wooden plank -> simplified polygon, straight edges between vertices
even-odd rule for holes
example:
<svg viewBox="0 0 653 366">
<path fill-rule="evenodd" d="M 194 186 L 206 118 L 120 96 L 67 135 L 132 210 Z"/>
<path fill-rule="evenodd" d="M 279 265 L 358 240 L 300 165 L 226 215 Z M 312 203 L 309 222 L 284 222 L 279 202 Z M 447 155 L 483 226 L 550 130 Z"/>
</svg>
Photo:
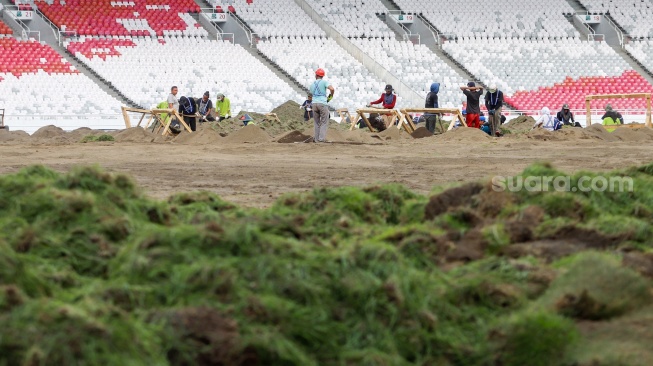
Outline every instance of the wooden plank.
<svg viewBox="0 0 653 366">
<path fill-rule="evenodd" d="M 126 128 L 132 128 L 130 118 L 127 112 L 128 112 L 126 107 L 121 107 L 124 120 Z"/>
<path fill-rule="evenodd" d="M 628 93 L 624 94 L 612 94 L 594 95 L 590 95 L 586 96 L 586 101 L 588 100 L 605 99 L 614 99 L 637 98 L 645 98 L 650 97 L 650 94 L 644 93 Z"/>
<path fill-rule="evenodd" d="M 123 111 L 141 113 L 149 113 L 152 111 L 143 109 L 138 108 L 124 107 L 122 107 Z"/>
<path fill-rule="evenodd" d="M 173 111 L 173 115 L 176 116 L 180 123 L 182 125 L 185 127 L 187 131 L 192 133 L 193 132 L 191 128 L 188 126 L 182 117 L 178 112 L 179 111 Z"/>
<path fill-rule="evenodd" d="M 145 125 L 144 129 L 147 129 L 152 121 L 155 115 L 156 114 L 150 114 L 150 115 Z"/>
<path fill-rule="evenodd" d="M 586 127 L 590 126 L 592 124 L 591 117 L 591 112 L 590 103 L 591 99 L 586 98 Z"/>
<path fill-rule="evenodd" d="M 143 113 L 141 116 L 137 125 L 137 127 L 141 127 L 140 126 L 143 120 L 146 115 L 146 114 L 150 114 L 151 117 L 151 113 Z"/>
<path fill-rule="evenodd" d="M 359 113 L 361 117 L 367 126 L 368 128 L 371 132 L 374 132 L 374 130 L 371 125 L 367 117 L 364 113 Z"/>
<path fill-rule="evenodd" d="M 357 113 L 355 119 L 351 119 L 351 122 L 350 131 L 352 131 L 356 128 L 356 124 L 358 120 L 360 117 L 360 113 Z"/>
</svg>

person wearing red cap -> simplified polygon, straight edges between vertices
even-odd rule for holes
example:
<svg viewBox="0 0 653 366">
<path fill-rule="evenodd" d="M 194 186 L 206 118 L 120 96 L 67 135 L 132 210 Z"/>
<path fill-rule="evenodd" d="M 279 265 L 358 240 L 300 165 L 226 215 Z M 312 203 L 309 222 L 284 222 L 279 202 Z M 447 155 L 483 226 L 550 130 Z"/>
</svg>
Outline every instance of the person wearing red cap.
<svg viewBox="0 0 653 366">
<path fill-rule="evenodd" d="M 309 91 L 313 96 L 313 100 L 312 104 L 314 123 L 314 142 L 326 142 L 326 136 L 330 114 L 327 104 L 333 97 L 335 89 L 328 81 L 324 80 L 325 71 L 320 68 L 315 71 L 315 80 L 310 87 Z M 331 92 L 327 96 L 327 90 Z"/>
<path fill-rule="evenodd" d="M 382 104 L 384 109 L 394 109 L 397 99 L 397 95 L 393 93 L 393 89 L 392 85 L 388 84 L 385 88 L 385 93 L 383 93 L 379 99 L 370 103 L 369 105 Z M 382 116 L 385 123 L 386 129 L 393 125 L 395 121 L 395 115 L 391 114 L 386 114 Z"/>
</svg>

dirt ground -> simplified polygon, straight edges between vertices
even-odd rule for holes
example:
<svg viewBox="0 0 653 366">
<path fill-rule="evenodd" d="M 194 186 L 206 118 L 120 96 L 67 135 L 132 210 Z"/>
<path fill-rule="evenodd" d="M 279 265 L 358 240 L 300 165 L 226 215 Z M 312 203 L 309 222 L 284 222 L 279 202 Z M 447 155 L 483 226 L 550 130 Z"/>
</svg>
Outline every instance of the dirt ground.
<svg viewBox="0 0 653 366">
<path fill-rule="evenodd" d="M 257 127 L 245 128 L 232 136 L 223 137 L 211 131 L 196 134 L 196 143 L 185 135 L 173 140 L 152 139 L 152 135 L 142 130 L 126 130 L 116 134 L 116 142 L 79 143 L 80 137 L 91 130 L 65 133 L 51 127 L 30 137 L 16 132 L 0 134 L 0 174 L 15 172 L 28 165 L 43 164 L 59 171 L 66 171 L 75 166 L 97 164 L 110 171 L 128 173 L 153 197 L 165 199 L 171 192 L 183 190 L 209 190 L 236 204 L 251 207 L 266 207 L 284 193 L 310 190 L 315 187 L 352 185 L 363 186 L 381 183 L 400 183 L 420 193 L 428 193 L 434 185 L 487 179 L 497 175 L 507 176 L 516 174 L 534 162 L 545 161 L 564 171 L 571 173 L 581 170 L 603 171 L 651 162 L 653 151 L 653 137 L 642 139 L 645 134 L 640 132 L 623 139 L 580 136 L 577 132 L 553 135 L 545 131 L 495 138 L 490 138 L 479 131 L 464 130 L 416 140 L 402 132 L 385 132 L 376 137 L 368 131 L 334 131 L 335 142 L 323 144 L 305 143 L 279 143 L 271 136 L 270 141 L 260 142 L 263 135 Z M 302 136 L 310 135 L 311 129 L 308 124 Z M 255 143 L 245 142 L 252 135 Z"/>
</svg>

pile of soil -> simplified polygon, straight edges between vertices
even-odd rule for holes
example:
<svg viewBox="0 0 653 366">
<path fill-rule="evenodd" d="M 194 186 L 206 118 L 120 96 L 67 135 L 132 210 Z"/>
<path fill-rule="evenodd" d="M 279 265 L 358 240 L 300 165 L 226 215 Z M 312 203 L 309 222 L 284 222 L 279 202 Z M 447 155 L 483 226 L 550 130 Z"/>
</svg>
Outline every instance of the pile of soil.
<svg viewBox="0 0 653 366">
<path fill-rule="evenodd" d="M 120 142 L 152 142 L 156 136 L 152 133 L 146 130 L 141 127 L 133 127 L 121 131 L 115 135 L 115 141 Z"/>
<path fill-rule="evenodd" d="M 61 128 L 53 125 L 50 125 L 42 127 L 32 134 L 32 137 L 38 139 L 49 139 L 66 136 L 66 132 Z"/>
<path fill-rule="evenodd" d="M 531 130 L 536 121 L 533 117 L 529 116 L 522 115 L 502 125 L 501 128 L 510 130 L 512 133 L 527 132 Z"/>
<path fill-rule="evenodd" d="M 417 139 L 421 138 L 432 137 L 434 134 L 427 129 L 427 128 L 423 126 L 418 128 L 411 134 L 412 137 Z"/>
<path fill-rule="evenodd" d="M 279 143 L 289 143 L 304 142 L 313 138 L 310 136 L 306 135 L 299 131 L 294 130 L 296 131 L 291 131 L 281 135 L 281 136 L 275 140 Z"/>
<path fill-rule="evenodd" d="M 4 129 L 0 129 L 0 143 L 20 143 L 25 142 L 30 140 L 30 135 L 23 131 L 8 131 Z"/>
<path fill-rule="evenodd" d="M 553 132 L 542 128 L 538 128 L 528 132 L 526 136 L 530 139 L 548 141 L 555 140 L 559 140 L 563 139 L 562 131 L 557 131 Z"/>
<path fill-rule="evenodd" d="M 627 127 L 621 127 L 612 132 L 612 134 L 614 137 L 621 141 L 630 142 L 638 142 L 651 141 L 652 138 L 649 134 L 640 132 L 643 128 L 632 129 Z"/>
<path fill-rule="evenodd" d="M 398 140 L 402 137 L 403 131 L 398 129 L 397 128 L 393 126 L 393 127 L 387 129 L 377 134 L 377 136 L 383 140 Z"/>
<path fill-rule="evenodd" d="M 460 127 L 452 130 L 443 134 L 435 136 L 438 140 L 448 142 L 452 141 L 459 142 L 467 142 L 471 143 L 476 142 L 486 142 L 491 139 L 489 135 L 477 128 Z"/>
<path fill-rule="evenodd" d="M 180 144 L 200 145 L 211 144 L 218 142 L 223 138 L 219 134 L 219 133 L 212 128 L 208 126 L 203 126 L 193 133 L 183 132 L 176 136 L 173 141 Z"/>
<path fill-rule="evenodd" d="M 270 135 L 258 126 L 256 125 L 248 124 L 248 125 L 230 135 L 225 138 L 225 142 L 233 144 L 252 143 L 262 143 L 270 141 Z"/>
<path fill-rule="evenodd" d="M 375 135 L 369 132 L 367 128 L 363 129 L 357 129 L 350 131 L 346 131 L 341 133 L 347 142 L 359 143 L 370 144 L 378 144 L 380 139 Z"/>
<path fill-rule="evenodd" d="M 609 132 L 600 124 L 594 124 L 584 129 L 584 131 L 602 140 L 607 141 L 616 141 L 618 140 L 613 134 Z"/>
<path fill-rule="evenodd" d="M 326 137 L 327 141 L 338 142 L 346 142 L 347 140 L 343 133 L 335 129 L 331 128 L 327 130 L 327 135 Z M 314 127 L 311 127 L 304 129 L 303 134 L 307 136 L 314 137 Z"/>
</svg>

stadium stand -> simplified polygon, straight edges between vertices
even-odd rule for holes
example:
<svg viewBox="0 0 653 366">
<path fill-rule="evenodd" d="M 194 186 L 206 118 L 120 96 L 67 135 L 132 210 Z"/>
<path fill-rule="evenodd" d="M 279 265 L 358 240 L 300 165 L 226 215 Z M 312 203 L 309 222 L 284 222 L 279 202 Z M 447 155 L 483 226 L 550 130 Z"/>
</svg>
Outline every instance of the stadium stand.
<svg viewBox="0 0 653 366">
<path fill-rule="evenodd" d="M 242 0 L 238 1 L 226 0 L 209 0 L 209 3 L 218 10 L 232 6 L 237 14 L 261 37 L 282 36 L 300 36 L 309 37 L 324 36 L 325 34 L 293 0 L 260 1 Z"/>
<path fill-rule="evenodd" d="M 261 62 L 248 53 L 242 46 L 225 41 L 219 41 L 189 37 L 175 37 L 151 38 L 145 37 L 128 40 L 84 38 L 78 42 L 66 42 L 67 49 L 139 105 L 150 107 L 166 99 L 172 85 L 179 86 L 179 95 L 199 97 L 208 89 L 213 98 L 220 92 L 230 97 L 232 104 L 232 112 L 237 113 L 241 110 L 269 111 L 278 105 L 288 100 L 299 101 L 302 97 Z"/>
<path fill-rule="evenodd" d="M 102 90 L 98 85 L 77 71 L 54 50 L 50 47 L 33 40 L 23 41 L 9 37 L 0 39 L 0 105 L 13 114 L 41 116 L 84 114 L 110 114 L 115 115 L 120 112 L 120 102 L 115 99 Z"/>
<path fill-rule="evenodd" d="M 208 32 L 197 23 L 191 14 L 201 12 L 199 7 L 193 0 L 159 0 L 155 1 L 145 0 L 120 1 L 106 0 L 69 0 L 65 1 L 53 0 L 35 0 L 38 9 L 44 14 L 60 29 L 64 28 L 69 31 L 75 31 L 80 35 L 117 36 L 176 36 L 180 35 L 193 36 L 207 36 Z"/>
<path fill-rule="evenodd" d="M 653 3 L 649 0 L 579 0 L 587 8 L 590 13 L 602 14 L 609 13 L 612 18 L 632 37 L 637 38 L 648 38 L 653 37 Z"/>
<path fill-rule="evenodd" d="M 352 41 L 373 58 L 419 94 L 426 95 L 432 82 L 441 82 L 441 90 L 439 97 L 439 103 L 441 107 L 452 108 L 460 106 L 461 94 L 459 87 L 466 84 L 467 80 L 458 75 L 454 70 L 424 45 L 415 45 L 410 42 L 387 39 L 352 39 Z"/>
<path fill-rule="evenodd" d="M 490 3 L 484 0 L 450 0 L 439 6 L 435 6 L 431 0 L 394 0 L 402 10 L 408 12 L 420 13 L 442 33 L 463 37 L 510 38 L 514 37 L 525 38 L 556 38 L 576 37 L 580 34 L 574 28 L 562 15 L 575 13 L 570 4 L 564 0 L 508 0 L 499 5 L 494 2 Z"/>
<path fill-rule="evenodd" d="M 638 40 L 629 42 L 625 45 L 625 49 L 638 61 L 645 67 L 649 70 L 653 70 L 653 40 L 649 39 L 650 40 Z"/>
<path fill-rule="evenodd" d="M 0 20 L 0 37 L 3 37 L 10 36 L 13 34 L 13 30 L 6 24 Z"/>
<path fill-rule="evenodd" d="M 506 100 L 518 109 L 529 110 L 538 110 L 543 106 L 557 108 L 565 103 L 569 103 L 572 109 L 584 109 L 585 95 L 596 94 L 646 92 L 653 91 L 651 84 L 638 74 L 607 44 L 600 42 L 583 42 L 576 40 L 573 44 L 566 40 L 553 41 L 539 40 L 535 43 L 525 41 L 489 40 L 480 41 L 466 40 L 462 42 L 447 42 L 443 48 L 469 69 L 477 70 L 479 78 L 490 82 L 494 80 L 507 96 Z M 630 108 L 643 107 L 643 101 L 634 99 L 614 102 L 618 105 Z M 601 108 L 606 101 L 595 101 L 592 108 Z M 474 49 L 474 53 L 470 54 L 469 49 Z"/>
<path fill-rule="evenodd" d="M 346 37 L 380 37 L 391 38 L 396 36 L 381 19 L 375 15 L 389 12 L 387 9 L 379 0 L 305 0 L 308 4 L 342 35 Z"/>
<path fill-rule="evenodd" d="M 297 80 L 303 82 L 308 86 L 314 79 L 314 71 L 320 67 L 326 70 L 326 78 L 337 87 L 337 97 L 330 103 L 336 108 L 359 108 L 373 100 L 377 99 L 386 84 L 380 80 L 353 57 L 342 49 L 334 40 L 325 38 L 274 37 L 258 43 L 258 49 L 266 55 Z M 401 100 L 401 96 L 398 96 L 398 104 Z"/>
</svg>

